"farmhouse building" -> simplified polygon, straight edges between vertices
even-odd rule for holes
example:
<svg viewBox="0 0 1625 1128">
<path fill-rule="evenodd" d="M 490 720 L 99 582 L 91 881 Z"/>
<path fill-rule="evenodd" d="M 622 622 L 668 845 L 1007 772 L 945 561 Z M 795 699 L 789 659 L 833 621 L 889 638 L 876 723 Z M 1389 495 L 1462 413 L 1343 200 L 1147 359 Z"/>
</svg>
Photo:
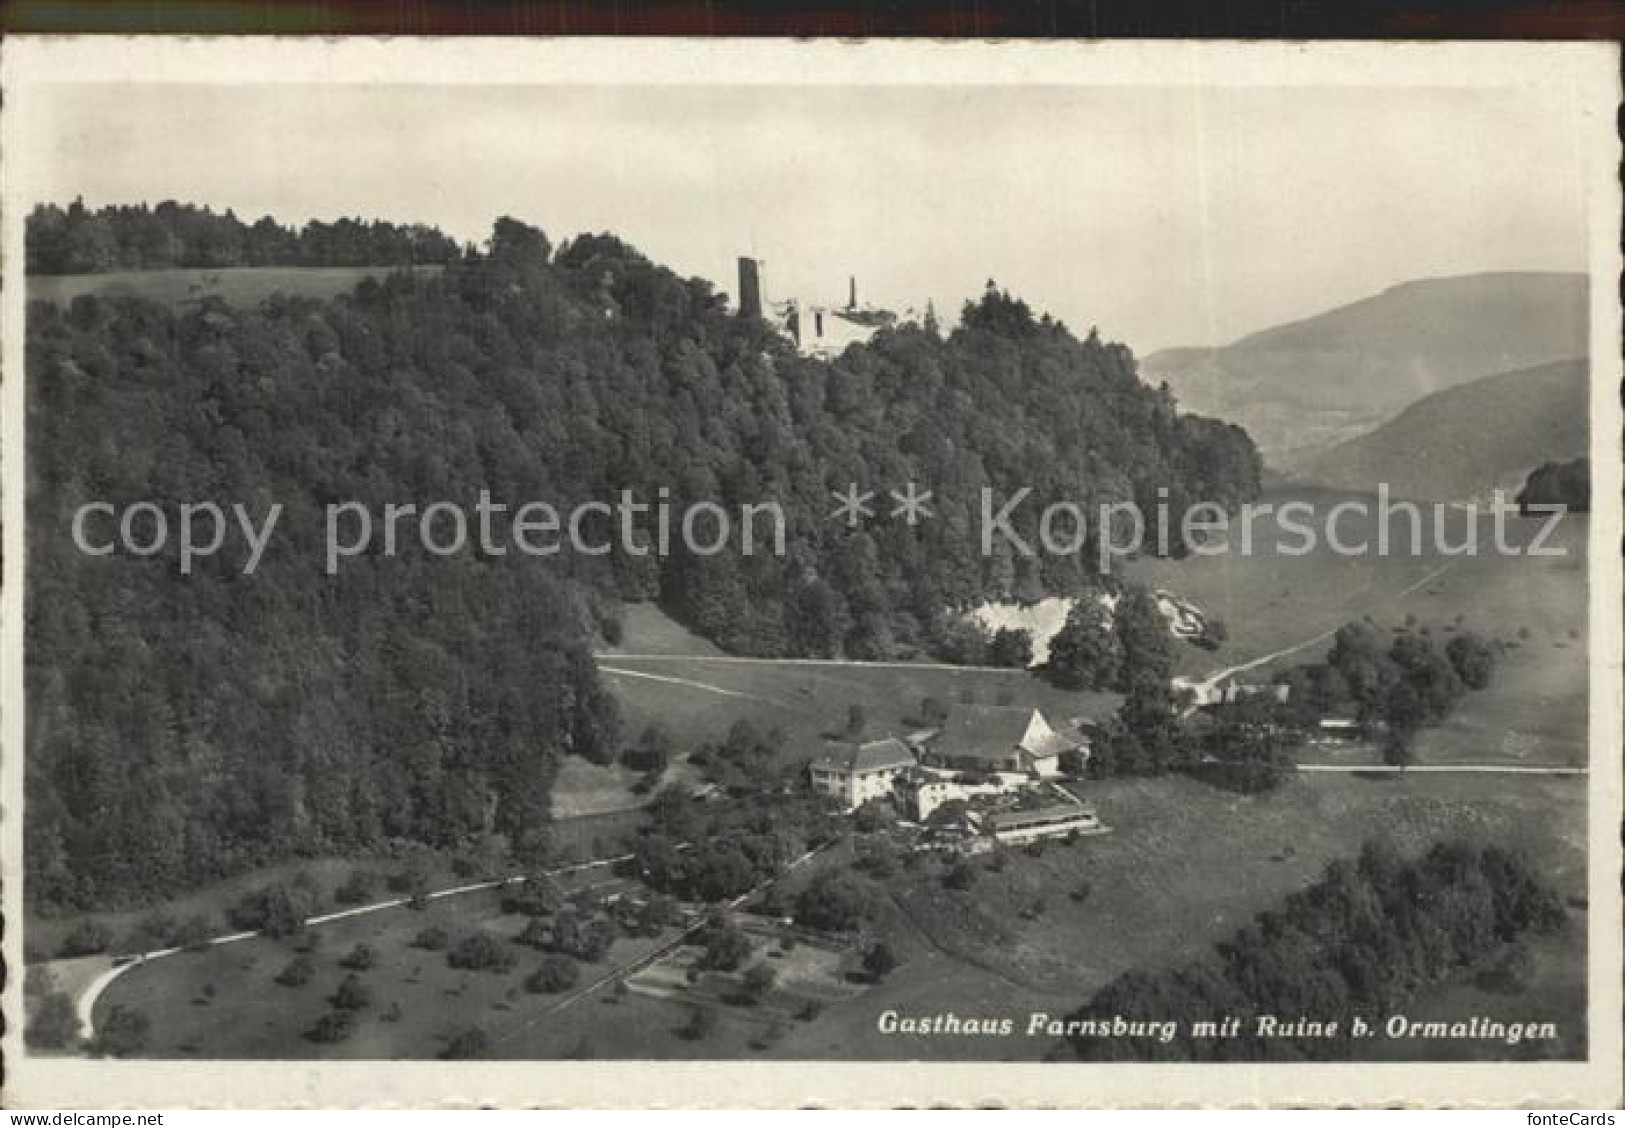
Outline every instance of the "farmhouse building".
<svg viewBox="0 0 1625 1128">
<path fill-rule="evenodd" d="M 895 794 L 908 817 L 923 824 L 936 811 L 950 802 L 960 802 L 1002 793 L 1005 789 L 1001 783 L 971 784 L 936 772 L 916 770 L 903 773 L 894 781 Z"/>
<path fill-rule="evenodd" d="M 1059 802 L 1033 808 L 1000 811 L 987 816 L 987 829 L 996 840 L 1005 844 L 1021 844 L 1043 838 L 1062 836 L 1073 833 L 1094 833 L 1103 830 L 1094 809 L 1086 804 L 1071 802 Z"/>
<path fill-rule="evenodd" d="M 1363 741 L 1371 736 L 1371 726 L 1355 718 L 1338 716 L 1323 717 L 1317 722 L 1313 739 L 1318 743 L 1345 743 Z"/>
<path fill-rule="evenodd" d="M 1089 756 L 1089 737 L 1074 724 L 1055 729 L 1037 709 L 997 707 L 962 707 L 955 710 L 938 731 L 923 744 L 921 762 L 929 766 L 950 770 L 1048 777 L 1061 774 L 1061 756 L 1069 754 L 1084 762 Z"/>
<path fill-rule="evenodd" d="M 893 783 L 900 774 L 914 768 L 916 763 L 913 751 L 900 739 L 888 738 L 864 743 L 830 742 L 824 754 L 809 765 L 810 780 L 815 789 L 835 798 L 847 809 L 853 809 L 868 801 L 890 795 Z"/>
<path fill-rule="evenodd" d="M 1233 705 L 1252 700 L 1259 700 L 1274 704 L 1284 705 L 1290 702 L 1291 686 L 1285 683 L 1255 684 L 1231 682 L 1220 689 L 1218 704 Z"/>
</svg>

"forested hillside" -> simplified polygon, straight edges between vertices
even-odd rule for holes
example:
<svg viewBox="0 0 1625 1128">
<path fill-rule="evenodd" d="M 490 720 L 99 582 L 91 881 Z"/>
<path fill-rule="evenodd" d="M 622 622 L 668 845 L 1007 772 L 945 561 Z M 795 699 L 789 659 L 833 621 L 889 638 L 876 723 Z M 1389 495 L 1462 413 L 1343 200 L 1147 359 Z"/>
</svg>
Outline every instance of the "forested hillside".
<svg viewBox="0 0 1625 1128">
<path fill-rule="evenodd" d="M 583 236 L 555 250 L 537 229 L 501 219 L 486 250 L 430 278 L 399 273 L 335 301 L 275 297 L 251 312 L 210 301 L 182 312 L 134 297 L 29 307 L 28 897 L 38 907 L 103 905 L 160 894 L 269 859 L 406 840 L 444 844 L 495 831 L 532 855 L 544 849 L 549 777 L 561 755 L 611 759 L 619 747 L 615 713 L 589 658 L 593 631 L 614 632 L 618 600 L 656 598 L 718 644 L 746 653 L 884 655 L 937 645 L 951 609 L 990 594 L 1075 590 L 1091 582 L 1089 561 L 982 559 L 976 517 L 979 488 L 1036 490 L 1020 524 L 1032 529 L 1041 500 L 1210 499 L 1233 505 L 1257 490 L 1258 457 L 1240 429 L 1184 415 L 1138 380 L 1129 349 L 1072 333 L 992 288 L 946 339 L 923 328 L 890 332 L 830 363 L 801 359 L 763 324 L 739 320 L 707 282 L 677 278 L 611 236 Z M 333 578 L 322 571 L 323 506 L 451 500 L 471 510 L 482 487 L 502 502 L 614 500 L 624 488 L 649 501 L 665 486 L 674 504 L 778 501 L 788 516 L 788 554 L 643 557 L 430 556 L 417 547 L 354 558 Z M 287 511 L 255 576 L 229 551 L 182 577 L 172 555 L 84 557 L 69 538 L 72 513 L 88 500 L 283 504 Z M 935 491 L 936 518 L 917 527 L 881 519 L 867 533 L 827 519 L 831 489 L 901 487 L 911 480 Z"/>
<path fill-rule="evenodd" d="M 169 201 L 153 205 L 113 206 L 92 210 L 76 200 L 66 208 L 40 204 L 27 219 L 26 266 L 28 274 L 80 274 L 124 270 L 290 266 L 389 266 L 451 262 L 462 252 L 455 241 L 432 227 L 343 218 L 334 222 L 312 221 L 296 230 L 265 216 L 249 225 L 231 213 Z"/>
</svg>

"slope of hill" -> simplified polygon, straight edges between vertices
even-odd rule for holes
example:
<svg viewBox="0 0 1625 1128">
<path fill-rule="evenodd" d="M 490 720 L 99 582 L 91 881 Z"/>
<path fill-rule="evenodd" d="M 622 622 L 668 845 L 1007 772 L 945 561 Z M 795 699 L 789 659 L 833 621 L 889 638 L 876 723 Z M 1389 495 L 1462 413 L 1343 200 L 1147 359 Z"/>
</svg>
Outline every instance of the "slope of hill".
<svg viewBox="0 0 1625 1128">
<path fill-rule="evenodd" d="M 1587 446 L 1588 364 L 1575 360 L 1491 376 L 1424 397 L 1378 429 L 1297 463 L 1289 461 L 1284 470 L 1293 477 L 1308 482 L 1343 489 L 1374 489 L 1379 482 L 1386 482 L 1395 496 L 1444 500 L 1487 499 L 1497 487 L 1511 499 L 1532 467 L 1584 453 Z"/>
<path fill-rule="evenodd" d="M 1324 450 L 1373 428 L 1419 398 L 1480 377 L 1586 356 L 1588 350 L 1587 279 L 1583 274 L 1499 273 L 1407 282 L 1375 296 L 1308 319 L 1272 328 L 1219 348 L 1175 348 L 1154 353 L 1142 360 L 1142 373 L 1149 382 L 1167 381 L 1185 408 L 1230 419 L 1246 427 L 1270 462 Z"/>
</svg>

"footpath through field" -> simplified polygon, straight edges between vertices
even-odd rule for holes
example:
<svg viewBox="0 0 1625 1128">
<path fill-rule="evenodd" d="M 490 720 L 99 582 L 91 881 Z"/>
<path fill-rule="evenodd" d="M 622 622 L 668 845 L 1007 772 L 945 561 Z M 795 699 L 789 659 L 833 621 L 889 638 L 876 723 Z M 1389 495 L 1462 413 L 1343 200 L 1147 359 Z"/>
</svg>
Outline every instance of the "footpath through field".
<svg viewBox="0 0 1625 1128">
<path fill-rule="evenodd" d="M 939 662 L 879 661 L 820 658 L 751 657 L 731 655 L 700 655 L 614 652 L 597 655 L 598 660 L 617 663 L 624 661 L 657 661 L 662 662 L 792 666 L 922 670 L 1010 674 L 1021 672 L 1019 668 L 982 665 L 960 665 Z"/>
</svg>

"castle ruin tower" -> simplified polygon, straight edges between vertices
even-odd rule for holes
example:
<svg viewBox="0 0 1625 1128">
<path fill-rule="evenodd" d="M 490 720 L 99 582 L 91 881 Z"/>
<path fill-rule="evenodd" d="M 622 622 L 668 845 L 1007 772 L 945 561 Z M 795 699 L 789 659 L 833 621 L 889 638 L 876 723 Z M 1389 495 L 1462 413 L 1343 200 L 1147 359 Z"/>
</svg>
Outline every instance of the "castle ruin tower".
<svg viewBox="0 0 1625 1128">
<path fill-rule="evenodd" d="M 765 264 L 757 259 L 743 256 L 738 259 L 739 313 L 741 317 L 762 318 L 764 314 L 763 276 L 765 272 Z"/>
<path fill-rule="evenodd" d="M 857 310 L 856 288 L 855 275 L 849 277 L 849 300 L 847 306 L 849 310 Z"/>
</svg>

